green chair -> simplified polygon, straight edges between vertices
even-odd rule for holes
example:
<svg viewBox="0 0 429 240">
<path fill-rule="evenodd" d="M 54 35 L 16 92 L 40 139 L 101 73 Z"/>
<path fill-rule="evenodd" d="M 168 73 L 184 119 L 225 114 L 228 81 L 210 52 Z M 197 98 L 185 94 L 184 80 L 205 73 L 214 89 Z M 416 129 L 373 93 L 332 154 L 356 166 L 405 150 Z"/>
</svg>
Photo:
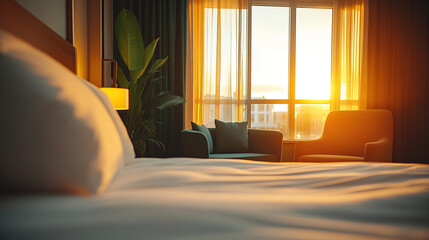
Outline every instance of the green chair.
<svg viewBox="0 0 429 240">
<path fill-rule="evenodd" d="M 216 153 L 216 133 L 215 128 L 209 128 L 210 133 L 213 141 L 214 149 L 214 153 L 209 153 L 209 145 L 207 137 L 201 132 L 189 129 L 186 129 L 181 132 L 182 138 L 183 153 L 185 157 L 219 159 L 242 159 L 272 162 L 281 162 L 282 144 L 283 134 L 279 131 L 255 129 L 248 129 L 249 152 L 232 153 Z"/>
</svg>

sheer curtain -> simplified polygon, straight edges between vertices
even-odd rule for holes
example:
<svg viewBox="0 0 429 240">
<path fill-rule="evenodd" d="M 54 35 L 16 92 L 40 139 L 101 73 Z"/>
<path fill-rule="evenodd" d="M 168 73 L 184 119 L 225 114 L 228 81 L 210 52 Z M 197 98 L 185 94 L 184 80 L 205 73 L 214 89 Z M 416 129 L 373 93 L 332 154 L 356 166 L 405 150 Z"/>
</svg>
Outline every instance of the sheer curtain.
<svg viewBox="0 0 429 240">
<path fill-rule="evenodd" d="M 366 0 L 334 0 L 334 15 L 333 74 L 334 81 L 332 86 L 334 95 L 335 103 L 332 109 L 339 110 L 366 109 L 366 65 L 367 19 L 368 14 Z"/>
<path fill-rule="evenodd" d="M 192 109 L 192 115 L 187 113 L 187 127 L 190 120 L 213 127 L 215 118 L 226 121 L 245 121 L 245 107 L 247 72 L 247 0 L 190 0 L 188 8 L 189 14 L 188 32 L 187 83 L 192 85 L 192 95 L 187 95 L 187 109 Z"/>
</svg>

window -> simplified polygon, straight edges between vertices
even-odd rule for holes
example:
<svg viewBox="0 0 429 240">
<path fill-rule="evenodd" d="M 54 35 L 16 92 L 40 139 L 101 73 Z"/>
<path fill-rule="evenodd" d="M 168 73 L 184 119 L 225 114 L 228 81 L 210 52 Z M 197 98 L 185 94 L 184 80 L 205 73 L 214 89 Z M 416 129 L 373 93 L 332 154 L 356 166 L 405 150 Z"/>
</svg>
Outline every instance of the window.
<svg viewBox="0 0 429 240">
<path fill-rule="evenodd" d="M 285 2 L 278 6 L 270 2 L 262 2 L 258 1 L 251 6 L 251 18 L 249 22 L 251 33 L 249 38 L 250 50 L 250 92 L 248 96 L 248 104 L 261 106 L 274 105 L 267 109 L 266 122 L 251 123 L 250 127 L 269 129 L 277 129 L 283 132 L 285 139 L 309 139 L 321 136 L 325 120 L 331 109 L 331 63 L 332 41 L 332 9 L 330 5 L 323 8 L 309 7 L 300 7 L 298 0 L 296 5 Z"/>
<path fill-rule="evenodd" d="M 264 118 L 264 114 L 259 114 L 258 117 L 258 121 L 260 124 L 264 123 L 265 119 Z"/>
<path fill-rule="evenodd" d="M 322 134 L 324 123 L 328 113 L 333 110 L 366 109 L 366 80 L 363 74 L 366 68 L 365 56 L 366 52 L 365 38 L 364 4 L 353 1 L 338 1 L 333 10 L 332 0 L 230 0 L 226 1 L 208 0 L 191 0 L 192 6 L 189 10 L 191 21 L 188 62 L 192 74 L 187 75 L 187 85 L 192 87 L 192 101 L 187 101 L 191 106 L 185 108 L 192 121 L 213 127 L 215 118 L 226 121 L 248 121 L 251 128 L 277 129 L 283 132 L 285 139 L 307 139 L 316 138 Z"/>
</svg>

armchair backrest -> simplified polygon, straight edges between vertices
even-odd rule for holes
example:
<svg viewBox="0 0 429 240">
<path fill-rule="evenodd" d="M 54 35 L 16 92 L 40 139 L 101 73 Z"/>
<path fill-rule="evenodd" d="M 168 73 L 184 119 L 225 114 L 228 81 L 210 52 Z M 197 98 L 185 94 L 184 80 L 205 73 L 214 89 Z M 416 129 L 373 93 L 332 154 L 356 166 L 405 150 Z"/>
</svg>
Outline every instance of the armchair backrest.
<svg viewBox="0 0 429 240">
<path fill-rule="evenodd" d="M 365 143 L 378 141 L 384 138 L 393 141 L 393 121 L 392 112 L 385 110 L 373 109 L 373 110 L 334 111 L 329 114 L 326 120 L 324 130 L 320 140 L 324 142 L 327 149 L 325 149 L 328 153 L 343 155 L 363 156 Z"/>
<path fill-rule="evenodd" d="M 215 128 L 208 128 L 212 138 L 214 148 L 216 148 L 216 141 L 217 143 L 216 139 Z"/>
<path fill-rule="evenodd" d="M 277 160 L 281 162 L 282 156 L 282 144 L 283 134 L 279 131 L 265 130 L 257 129 L 253 129 L 249 128 L 248 131 L 249 148 L 249 152 L 273 154 L 277 156 Z M 214 146 L 216 146 L 216 133 L 215 128 L 209 128 L 210 134 L 211 134 Z"/>
</svg>

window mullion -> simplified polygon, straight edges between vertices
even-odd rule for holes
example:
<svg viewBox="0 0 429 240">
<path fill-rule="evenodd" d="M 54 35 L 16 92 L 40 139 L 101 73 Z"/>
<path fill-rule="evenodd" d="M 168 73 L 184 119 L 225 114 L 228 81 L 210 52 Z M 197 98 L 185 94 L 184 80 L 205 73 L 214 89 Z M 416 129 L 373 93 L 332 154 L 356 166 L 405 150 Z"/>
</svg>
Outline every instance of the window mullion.
<svg viewBox="0 0 429 240">
<path fill-rule="evenodd" d="M 288 118 L 289 122 L 288 127 L 288 139 L 295 139 L 295 75 L 296 53 L 296 2 L 295 0 L 291 2 L 291 6 L 290 23 L 291 23 L 290 30 L 290 48 L 289 65 L 290 63 L 289 70 L 289 102 L 288 109 L 289 114 Z"/>
<path fill-rule="evenodd" d="M 247 41 L 248 51 L 247 49 L 248 64 L 247 71 L 248 69 L 247 80 L 247 106 L 246 112 L 247 114 L 247 120 L 249 128 L 251 127 L 251 60 L 252 52 L 251 54 L 252 41 L 251 43 L 252 35 L 252 4 L 248 4 L 248 17 L 247 21 L 248 25 L 248 34 Z"/>
<path fill-rule="evenodd" d="M 336 68 L 337 62 L 336 57 L 337 55 L 334 46 L 336 46 L 336 31 L 334 31 L 334 30 L 336 26 L 335 15 L 336 17 L 336 12 L 334 9 L 333 11 L 332 25 L 333 29 L 332 33 L 331 52 L 331 94 L 330 98 L 331 102 L 330 107 L 330 111 L 333 111 L 338 109 L 339 103 L 337 106 L 337 95 L 336 90 L 337 86 L 336 79 L 337 74 L 336 73 Z"/>
</svg>

